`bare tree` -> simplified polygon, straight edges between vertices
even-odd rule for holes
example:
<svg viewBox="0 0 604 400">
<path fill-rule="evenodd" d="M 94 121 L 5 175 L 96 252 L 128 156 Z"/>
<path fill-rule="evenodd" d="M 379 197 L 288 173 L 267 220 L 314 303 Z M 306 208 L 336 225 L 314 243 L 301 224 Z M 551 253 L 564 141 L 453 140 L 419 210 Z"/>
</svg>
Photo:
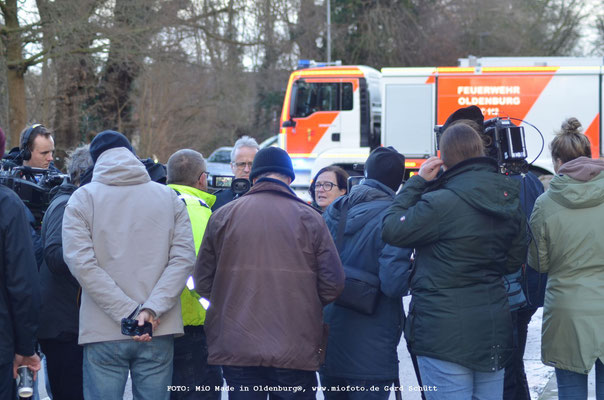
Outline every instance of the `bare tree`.
<svg viewBox="0 0 604 400">
<path fill-rule="evenodd" d="M 27 122 L 26 96 L 24 75 L 31 64 L 30 60 L 25 59 L 23 52 L 23 36 L 28 28 L 20 26 L 18 15 L 18 7 L 17 0 L 7 0 L 5 1 L 0 1 L 0 10 L 4 19 L 4 24 L 1 28 L 1 33 L 3 45 L 3 54 L 6 61 L 9 111 L 9 124 L 8 128 L 11 146 L 15 146 L 19 144 L 19 134 Z"/>
<path fill-rule="evenodd" d="M 27 111 L 55 127 L 58 148 L 68 148 L 88 139 L 97 131 L 110 128 L 120 130 L 131 138 L 142 156 L 154 155 L 161 160 L 179 147 L 193 147 L 206 153 L 217 146 L 230 144 L 241 134 L 251 134 L 260 140 L 274 133 L 288 75 L 298 58 L 323 59 L 326 45 L 325 2 L 318 0 L 261 0 L 254 2 L 243 0 L 36 0 L 37 14 L 32 18 L 19 18 L 21 3 L 16 0 L 0 0 L 3 65 L 7 68 L 4 87 L 8 95 L 9 128 L 12 144 L 27 121 Z M 583 15 L 580 0 L 382 0 L 378 1 L 332 0 L 332 57 L 349 64 L 366 64 L 377 68 L 391 66 L 454 65 L 458 58 L 472 54 L 481 56 L 566 55 L 574 51 Z M 25 73 L 30 66 L 41 62 L 42 68 Z"/>
<path fill-rule="evenodd" d="M 82 129 L 84 125 L 82 120 L 86 118 L 85 107 L 90 101 L 95 83 L 95 67 L 92 52 L 101 50 L 92 48 L 96 30 L 90 20 L 100 3 L 96 0 L 83 0 L 75 2 L 68 0 L 58 0 L 51 2 L 47 0 L 36 0 L 37 5 L 40 16 L 44 38 L 43 44 L 52 62 L 51 68 L 43 73 L 48 74 L 53 73 L 55 83 L 55 94 L 53 98 L 54 112 L 53 129 L 60 134 L 60 140 L 56 145 L 60 157 L 64 155 L 64 150 L 75 147 L 84 140 L 85 133 Z"/>
<path fill-rule="evenodd" d="M 599 15 L 596 20 L 596 24 L 597 36 L 594 44 L 596 49 L 599 49 L 599 53 L 602 57 L 604 54 L 604 13 L 600 15 Z"/>
<path fill-rule="evenodd" d="M 334 54 L 348 63 L 364 63 L 375 66 L 455 65 L 457 58 L 472 54 L 486 56 L 512 56 L 541 55 L 548 56 L 569 54 L 576 45 L 579 38 L 580 24 L 584 17 L 579 0 L 478 0 L 384 1 L 360 2 L 344 0 L 334 0 L 333 19 L 335 25 Z"/>
<path fill-rule="evenodd" d="M 300 0 L 295 23 L 290 22 L 289 16 L 287 12 L 284 14 L 284 18 L 288 25 L 290 30 L 290 40 L 297 44 L 300 58 L 305 59 L 326 60 L 326 8 L 316 4 L 314 0 Z"/>
</svg>

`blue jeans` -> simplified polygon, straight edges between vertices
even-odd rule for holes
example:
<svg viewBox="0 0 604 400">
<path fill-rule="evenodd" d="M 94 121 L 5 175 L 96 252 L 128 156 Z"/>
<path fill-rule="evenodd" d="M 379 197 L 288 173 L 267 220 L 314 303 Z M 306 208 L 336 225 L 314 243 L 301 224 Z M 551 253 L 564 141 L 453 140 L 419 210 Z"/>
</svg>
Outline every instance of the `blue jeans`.
<svg viewBox="0 0 604 400">
<path fill-rule="evenodd" d="M 504 369 L 494 372 L 478 372 L 454 363 L 423 356 L 417 356 L 419 366 L 425 395 L 428 400 L 466 400 L 470 399 L 477 400 L 502 400 L 503 392 Z"/>
<path fill-rule="evenodd" d="M 586 400 L 588 397 L 588 374 L 582 374 L 556 368 L 555 368 L 558 390 L 558 395 L 560 400 Z M 604 400 L 604 364 L 598 359 L 595 364 L 596 384 L 596 400 Z"/>
<path fill-rule="evenodd" d="M 271 400 L 275 399 L 284 400 L 308 400 L 316 398 L 316 392 L 312 388 L 317 386 L 316 372 L 299 370 L 268 367 L 251 367 L 223 366 L 223 374 L 228 386 L 234 390 L 229 392 L 229 400 L 266 400 L 268 395 Z"/>
<path fill-rule="evenodd" d="M 321 375 L 321 385 L 324 389 L 324 396 L 326 400 L 387 400 L 392 392 L 386 388 L 392 388 L 393 380 L 388 381 L 366 380 L 343 378 Z M 378 390 L 370 390 L 372 387 Z"/>
<path fill-rule="evenodd" d="M 88 344 L 84 345 L 83 374 L 84 397 L 88 400 L 123 399 L 125 385 L 130 371 L 132 382 L 133 399 L 149 400 L 160 399 L 169 400 L 168 387 L 171 383 L 172 375 L 173 339 L 172 335 L 153 337 L 151 342 L 140 343 L 130 339 Z"/>
<path fill-rule="evenodd" d="M 177 386 L 187 386 L 192 389 L 190 391 L 175 391 L 171 393 L 171 400 L 190 399 L 210 399 L 219 400 L 221 397 L 221 391 L 214 391 L 215 386 L 222 387 L 223 381 L 221 367 L 207 364 L 208 353 L 206 337 L 203 326 L 185 326 L 185 335 L 174 339 L 174 359 L 172 385 Z M 203 386 L 210 389 L 204 392 L 197 392 L 193 390 L 194 386 Z"/>
</svg>

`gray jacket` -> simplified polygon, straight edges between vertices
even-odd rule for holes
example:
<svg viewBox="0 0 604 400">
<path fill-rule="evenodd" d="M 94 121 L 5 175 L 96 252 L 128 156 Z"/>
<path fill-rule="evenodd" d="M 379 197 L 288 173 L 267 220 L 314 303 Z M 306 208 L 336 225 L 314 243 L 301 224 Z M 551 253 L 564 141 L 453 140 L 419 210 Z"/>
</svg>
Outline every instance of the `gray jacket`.
<svg viewBox="0 0 604 400">
<path fill-rule="evenodd" d="M 82 301 L 80 311 L 79 344 L 126 339 L 121 333 L 119 321 L 134 311 L 139 304 L 154 311 L 162 321 L 153 336 L 159 336 L 183 332 L 179 297 L 192 270 L 195 260 L 194 244 L 188 215 L 184 204 L 171 188 L 152 182 L 143 165 L 131 152 L 124 148 L 114 148 L 106 151 L 99 157 L 95 166 L 91 183 L 80 188 L 73 194 L 67 205 L 63 221 L 63 248 L 65 260 L 71 272 L 82 287 Z"/>
</svg>

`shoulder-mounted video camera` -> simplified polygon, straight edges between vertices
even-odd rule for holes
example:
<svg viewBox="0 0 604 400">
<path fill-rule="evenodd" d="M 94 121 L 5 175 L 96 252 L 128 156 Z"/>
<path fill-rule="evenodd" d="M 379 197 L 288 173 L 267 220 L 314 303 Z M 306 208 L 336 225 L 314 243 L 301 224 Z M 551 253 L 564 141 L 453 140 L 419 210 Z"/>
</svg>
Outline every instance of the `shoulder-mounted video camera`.
<svg viewBox="0 0 604 400">
<path fill-rule="evenodd" d="M 42 219 L 51 199 L 50 190 L 64 182 L 69 182 L 69 176 L 50 169 L 46 169 L 34 168 L 26 166 L 19 166 L 8 160 L 0 160 L 0 183 L 12 190 L 17 194 L 33 214 L 36 221 L 36 226 L 40 227 Z"/>
<path fill-rule="evenodd" d="M 508 119 L 503 119 L 498 117 L 484 121 L 484 134 L 491 142 L 491 144 L 487 143 L 486 152 L 488 156 L 497 160 L 501 168 L 502 172 L 514 172 L 519 173 L 528 171 L 528 165 L 526 161 L 527 155 L 524 127 L 515 125 Z"/>
<path fill-rule="evenodd" d="M 441 126 L 435 126 L 437 149 L 439 149 L 440 138 L 446 129 L 458 120 L 468 120 L 476 123 L 478 127 L 482 129 L 481 135 L 485 143 L 485 147 L 486 155 L 496 160 L 502 173 L 523 173 L 528 172 L 527 153 L 524 127 L 515 125 L 509 118 L 496 117 L 485 121 L 479 108 L 475 106 L 468 107 L 459 109 L 449 116 L 445 124 Z"/>
</svg>

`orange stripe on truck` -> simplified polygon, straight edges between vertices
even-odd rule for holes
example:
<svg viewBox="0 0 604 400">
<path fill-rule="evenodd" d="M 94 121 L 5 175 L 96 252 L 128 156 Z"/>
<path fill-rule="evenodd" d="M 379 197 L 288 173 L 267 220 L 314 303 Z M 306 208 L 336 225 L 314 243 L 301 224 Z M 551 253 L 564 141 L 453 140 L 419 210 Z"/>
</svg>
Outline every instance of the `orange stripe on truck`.
<svg viewBox="0 0 604 400">
<path fill-rule="evenodd" d="M 586 130 L 585 134 L 589 139 L 591 144 L 592 152 L 592 158 L 599 158 L 600 154 L 600 139 L 599 135 L 600 129 L 600 115 L 598 112 L 595 117 L 591 123 Z"/>
</svg>

